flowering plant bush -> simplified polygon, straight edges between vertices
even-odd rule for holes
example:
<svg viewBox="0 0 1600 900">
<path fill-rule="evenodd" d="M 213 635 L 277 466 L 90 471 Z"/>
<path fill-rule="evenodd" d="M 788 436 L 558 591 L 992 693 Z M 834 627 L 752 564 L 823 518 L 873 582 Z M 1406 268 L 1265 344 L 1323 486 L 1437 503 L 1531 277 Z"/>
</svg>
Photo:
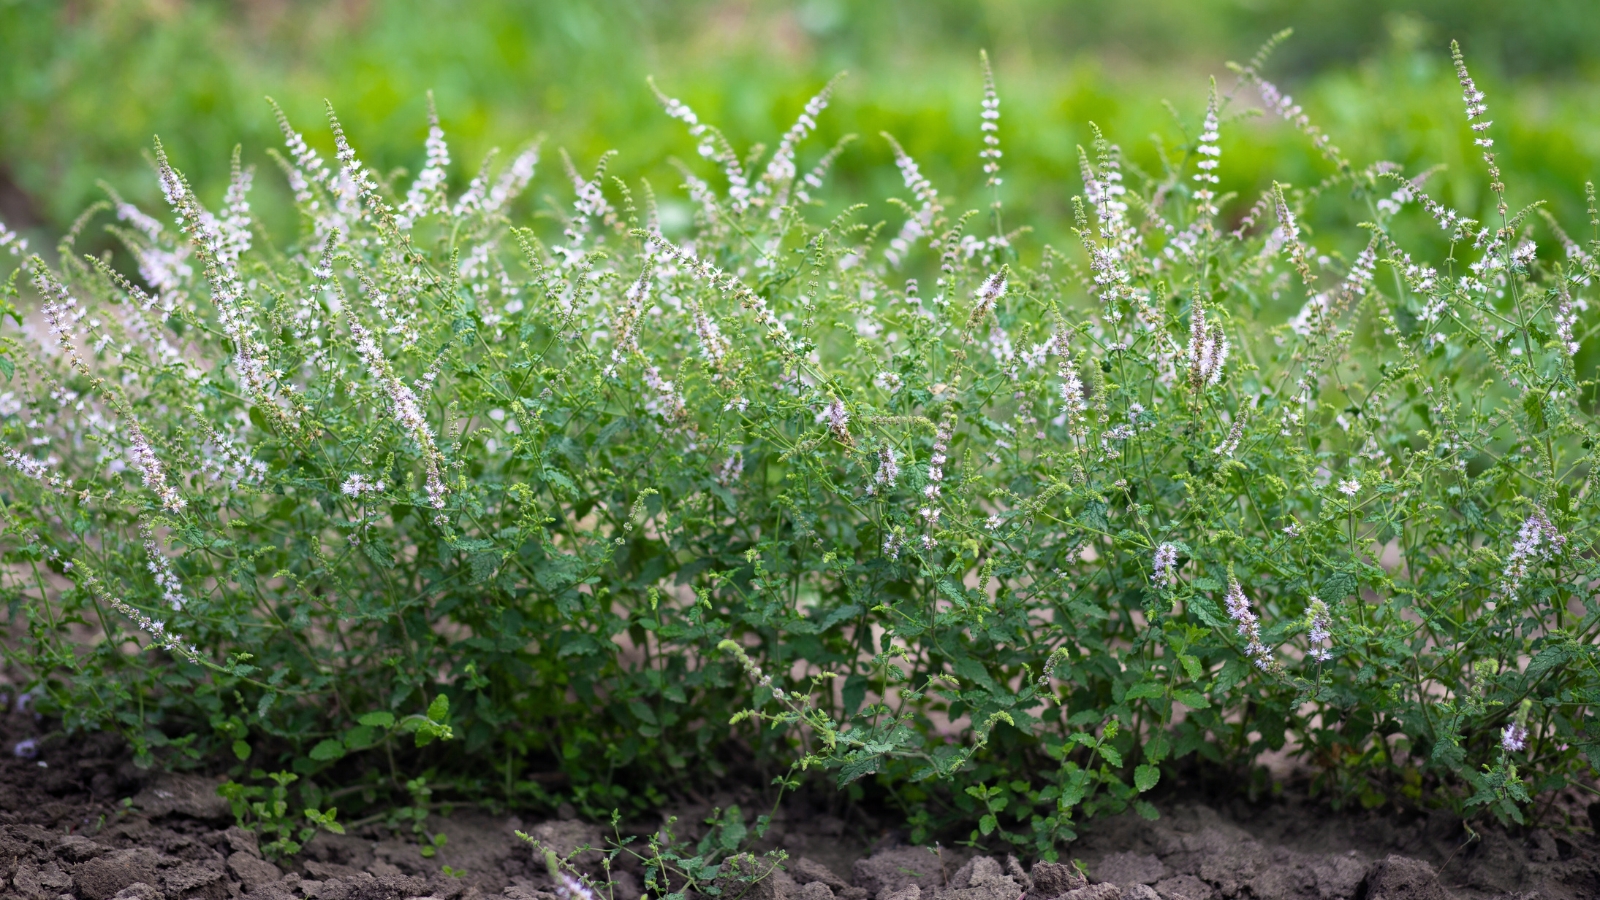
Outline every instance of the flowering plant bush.
<svg viewBox="0 0 1600 900">
<path fill-rule="evenodd" d="M 1271 750 L 1295 754 L 1336 801 L 1402 798 L 1521 820 L 1534 800 L 1589 772 L 1596 748 L 1595 382 L 1579 377 L 1600 222 L 1590 188 L 1591 243 L 1579 244 L 1537 206 L 1512 212 L 1498 178 L 1484 98 L 1455 58 L 1495 203 L 1479 222 L 1427 195 L 1427 173 L 1351 161 L 1263 76 L 1265 51 L 1210 96 L 1196 131 L 1144 172 L 1105 138 L 1081 155 L 1074 244 L 1043 247 L 1003 225 L 1000 98 L 986 64 L 982 161 L 991 209 L 958 213 L 890 136 L 907 194 L 887 223 L 851 205 L 829 219 L 815 213 L 837 145 L 802 168 L 799 155 L 833 89 L 824 87 L 772 152 L 742 155 L 680 100 L 660 98 L 695 140 L 706 167 L 681 166 L 695 221 L 685 233 L 664 232 L 652 191 L 561 160 L 572 198 L 550 230 L 513 225 L 540 158 L 536 145 L 449 191 L 451 156 L 435 120 L 421 172 L 406 185 L 365 168 L 329 110 L 336 155 L 329 163 L 284 118 L 282 167 L 302 215 L 299 237 L 278 248 L 252 224 L 245 167 L 214 212 L 157 146 L 164 219 L 113 198 L 103 208 L 139 273 L 75 254 L 69 233 L 55 265 L 24 255 L 6 286 L 20 330 L 5 337 L 4 590 L 21 639 L 6 650 L 69 729 L 118 728 L 145 759 L 291 769 L 309 812 L 343 793 L 549 803 L 566 796 L 594 814 L 661 803 L 666 779 L 718 776 L 752 758 L 885 793 L 923 834 L 957 821 L 1048 855 L 1084 815 L 1151 806 L 1139 797 L 1188 756 L 1244 768 Z M 1240 197 L 1219 190 L 1247 91 L 1313 141 L 1329 164 L 1324 182 Z M 1316 205 L 1349 210 L 1365 245 L 1350 257 L 1313 246 L 1303 222 Z M 1394 228 L 1406 219 L 1437 222 L 1439 239 L 1406 249 Z"/>
</svg>

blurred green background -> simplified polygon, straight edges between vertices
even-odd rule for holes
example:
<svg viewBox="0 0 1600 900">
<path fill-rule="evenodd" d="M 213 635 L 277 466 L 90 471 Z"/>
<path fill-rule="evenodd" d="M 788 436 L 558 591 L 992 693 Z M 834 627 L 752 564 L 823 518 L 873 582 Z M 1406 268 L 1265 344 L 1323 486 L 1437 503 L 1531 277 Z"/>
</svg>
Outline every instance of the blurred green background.
<svg viewBox="0 0 1600 900">
<path fill-rule="evenodd" d="M 42 247 L 108 184 L 150 207 L 160 199 L 144 155 L 156 134 L 209 201 L 220 197 L 234 143 L 259 167 L 255 203 L 271 230 L 285 235 L 292 224 L 281 179 L 264 150 L 282 145 L 263 96 L 275 97 L 316 147 L 331 147 L 321 101 L 331 100 L 362 157 L 381 171 L 421 166 L 427 90 L 434 91 L 462 184 L 491 145 L 512 150 L 540 133 L 548 138 L 529 208 L 570 196 L 555 151 L 564 146 L 585 171 L 606 148 L 621 150 L 614 173 L 649 177 L 662 195 L 681 194 L 666 157 L 695 158 L 684 128 L 661 114 L 645 82 L 647 76 L 728 132 L 737 147 L 776 139 L 812 92 L 840 69 L 851 72 L 800 162 L 804 167 L 844 132 L 863 136 L 837 170 L 845 190 L 902 193 L 880 130 L 894 132 L 947 196 L 982 204 L 978 158 L 979 47 L 993 55 L 1000 87 L 1008 223 L 1030 222 L 1054 236 L 1068 223 L 1069 197 L 1079 190 L 1075 145 L 1089 143 L 1088 121 L 1096 121 L 1143 167 L 1159 165 L 1150 135 L 1180 136 L 1162 101 L 1169 99 L 1191 129 L 1203 111 L 1208 75 L 1232 85 L 1225 61 L 1246 59 L 1272 31 L 1297 29 L 1268 70 L 1358 164 L 1389 158 L 1414 170 L 1436 162 L 1449 167 L 1433 188 L 1463 208 L 1478 209 L 1486 182 L 1469 139 L 1448 54 L 1449 39 L 1460 39 L 1488 100 L 1514 203 L 1544 197 L 1574 227 L 1582 220 L 1582 187 L 1600 159 L 1600 3 L 1573 0 L 1513 4 L 1475 0 L 1387 3 L 1376 0 L 1065 0 L 811 0 L 790 4 L 749 0 L 543 0 L 539 2 L 416 0 L 0 0 L 0 221 L 27 230 Z M 1274 179 L 1311 183 L 1329 170 L 1302 138 L 1277 122 L 1255 121 L 1224 130 L 1224 189 L 1254 193 Z"/>
</svg>

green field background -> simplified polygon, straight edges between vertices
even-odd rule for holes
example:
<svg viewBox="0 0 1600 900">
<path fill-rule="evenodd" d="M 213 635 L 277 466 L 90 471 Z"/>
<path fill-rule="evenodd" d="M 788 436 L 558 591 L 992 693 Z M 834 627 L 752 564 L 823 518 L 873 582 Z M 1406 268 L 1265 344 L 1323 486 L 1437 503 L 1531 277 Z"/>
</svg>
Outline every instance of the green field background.
<svg viewBox="0 0 1600 900">
<path fill-rule="evenodd" d="M 433 90 L 452 150 L 459 189 L 491 146 L 509 151 L 542 134 L 547 152 L 521 213 L 535 214 L 569 198 L 557 151 L 564 147 L 585 171 L 607 149 L 619 150 L 613 173 L 648 178 L 666 201 L 683 196 L 670 156 L 698 163 L 682 126 L 659 112 L 647 76 L 725 130 L 738 148 L 775 140 L 813 91 L 838 71 L 850 72 L 800 162 L 807 166 L 843 133 L 862 136 L 840 163 L 828 203 L 902 193 L 882 131 L 896 135 L 954 204 L 986 204 L 978 158 L 979 48 L 994 58 L 1001 93 L 1007 222 L 1033 224 L 1055 240 L 1070 222 L 1070 196 L 1079 191 L 1075 145 L 1088 143 L 1093 120 L 1143 168 L 1160 165 L 1152 134 L 1176 144 L 1203 112 L 1208 76 L 1229 88 L 1228 59 L 1242 60 L 1278 28 L 1297 30 L 1267 69 L 1358 164 L 1389 158 L 1413 171 L 1438 162 L 1448 167 L 1430 189 L 1466 210 L 1478 211 L 1487 187 L 1469 138 L 1448 56 L 1448 40 L 1459 39 L 1488 98 L 1513 203 L 1546 198 L 1571 226 L 1583 225 L 1582 187 L 1600 162 L 1600 2 L 1547 3 L 1206 0 L 1101 3 L 1028 0 L 808 0 L 804 2 L 446 2 L 442 0 L 234 0 L 0 0 L 0 219 L 45 247 L 108 185 L 149 207 L 160 199 L 146 157 L 156 135 L 209 202 L 219 199 L 234 144 L 258 170 L 255 206 L 269 229 L 282 237 L 293 229 L 285 189 L 265 150 L 281 143 L 264 97 L 275 97 L 316 147 L 331 148 L 322 101 L 331 101 L 362 157 L 383 172 L 420 167 L 428 91 Z M 1249 199 L 1272 180 L 1312 184 L 1329 170 L 1304 139 L 1279 122 L 1259 120 L 1224 129 L 1223 187 Z M 896 217 L 888 205 L 876 202 L 867 219 Z"/>
</svg>

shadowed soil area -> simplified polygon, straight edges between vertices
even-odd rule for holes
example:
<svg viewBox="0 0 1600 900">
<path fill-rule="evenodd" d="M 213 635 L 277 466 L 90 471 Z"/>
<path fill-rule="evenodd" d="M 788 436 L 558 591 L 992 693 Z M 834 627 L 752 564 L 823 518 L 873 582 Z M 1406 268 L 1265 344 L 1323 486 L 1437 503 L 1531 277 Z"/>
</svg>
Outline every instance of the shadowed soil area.
<svg viewBox="0 0 1600 900">
<path fill-rule="evenodd" d="M 759 849 L 783 849 L 790 857 L 770 876 L 742 891 L 745 900 L 1377 900 L 1512 898 L 1521 900 L 1600 897 L 1600 847 L 1578 795 L 1558 797 L 1549 829 L 1469 829 L 1447 813 L 1334 812 L 1291 782 L 1276 797 L 1256 801 L 1171 791 L 1155 800 L 1162 817 L 1153 823 L 1130 815 L 1090 823 L 1062 857 L 1071 864 L 1032 863 L 962 847 L 914 847 L 858 810 L 835 813 L 809 808 L 802 797 L 780 809 Z M 316 837 L 296 859 L 273 862 L 263 858 L 253 834 L 234 826 L 228 804 L 214 792 L 219 778 L 140 771 L 114 736 L 39 737 L 18 756 L 13 748 L 35 724 L 13 715 L 0 765 L 0 897 L 51 900 L 385 900 L 503 897 L 507 900 L 558 900 L 557 888 L 538 853 L 513 833 L 520 829 L 559 853 L 608 845 L 609 831 L 569 816 L 539 822 L 462 807 L 427 824 L 449 838 L 434 858 L 424 858 L 415 843 L 378 824 Z M 753 787 L 676 808 L 681 833 L 691 837 L 714 805 L 760 806 Z M 610 900 L 639 900 L 643 868 L 626 852 L 611 871 Z M 578 867 L 604 884 L 600 852 L 577 856 Z M 634 835 L 652 829 L 647 823 L 626 830 Z"/>
</svg>

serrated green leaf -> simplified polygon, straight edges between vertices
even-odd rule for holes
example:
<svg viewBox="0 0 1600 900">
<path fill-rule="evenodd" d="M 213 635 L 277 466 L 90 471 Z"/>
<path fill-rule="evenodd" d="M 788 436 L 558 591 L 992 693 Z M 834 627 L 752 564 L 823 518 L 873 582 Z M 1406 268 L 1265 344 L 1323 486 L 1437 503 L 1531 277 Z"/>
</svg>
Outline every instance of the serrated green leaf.
<svg viewBox="0 0 1600 900">
<path fill-rule="evenodd" d="M 386 728 L 394 726 L 395 718 L 392 713 L 385 711 L 377 711 L 362 715 L 357 720 L 361 725 L 378 728 Z"/>
<path fill-rule="evenodd" d="M 1160 776 L 1160 771 L 1158 766 L 1146 764 L 1136 767 L 1134 775 L 1134 785 L 1140 793 L 1148 791 L 1158 783 Z"/>
<path fill-rule="evenodd" d="M 236 740 L 232 742 L 231 748 L 235 756 L 241 761 L 247 761 L 251 754 L 252 749 L 249 743 L 243 740 Z"/>
<path fill-rule="evenodd" d="M 427 717 L 432 721 L 442 723 L 446 721 L 449 715 L 450 704 L 447 696 L 441 693 L 437 695 L 428 708 Z"/>
<path fill-rule="evenodd" d="M 319 761 L 329 761 L 338 759 L 345 755 L 346 749 L 342 741 L 331 739 L 326 739 L 319 742 L 309 753 L 311 759 Z"/>
<path fill-rule="evenodd" d="M 1204 670 L 1198 658 L 1188 654 L 1179 654 L 1178 658 L 1185 671 L 1191 679 L 1198 680 L 1202 678 Z"/>
<path fill-rule="evenodd" d="M 1136 685 L 1128 690 L 1124 696 L 1125 701 L 1141 699 L 1159 699 L 1164 697 L 1165 692 L 1162 686 L 1155 683 L 1145 682 Z"/>
<path fill-rule="evenodd" d="M 1209 700 L 1199 692 L 1188 689 L 1175 689 L 1173 693 L 1173 700 L 1191 709 L 1205 709 L 1211 706 Z"/>
</svg>

